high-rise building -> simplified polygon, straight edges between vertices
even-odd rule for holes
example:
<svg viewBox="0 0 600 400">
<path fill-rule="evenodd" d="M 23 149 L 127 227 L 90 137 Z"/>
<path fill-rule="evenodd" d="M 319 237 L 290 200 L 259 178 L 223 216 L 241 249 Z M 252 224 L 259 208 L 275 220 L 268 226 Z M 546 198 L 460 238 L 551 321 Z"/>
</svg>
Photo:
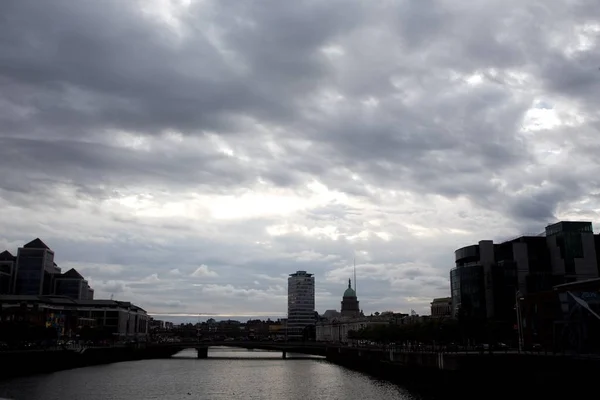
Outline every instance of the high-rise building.
<svg viewBox="0 0 600 400">
<path fill-rule="evenodd" d="M 18 249 L 14 282 L 14 293 L 22 295 L 47 295 L 52 294 L 54 287 L 54 277 L 61 272 L 60 268 L 54 262 L 54 252 L 43 242 L 37 238 Z"/>
<path fill-rule="evenodd" d="M 288 282 L 288 305 L 287 334 L 289 339 L 293 340 L 302 338 L 303 333 L 307 326 L 316 324 L 315 315 L 315 282 L 313 274 L 308 273 L 305 271 L 298 271 L 289 275 Z"/>
</svg>

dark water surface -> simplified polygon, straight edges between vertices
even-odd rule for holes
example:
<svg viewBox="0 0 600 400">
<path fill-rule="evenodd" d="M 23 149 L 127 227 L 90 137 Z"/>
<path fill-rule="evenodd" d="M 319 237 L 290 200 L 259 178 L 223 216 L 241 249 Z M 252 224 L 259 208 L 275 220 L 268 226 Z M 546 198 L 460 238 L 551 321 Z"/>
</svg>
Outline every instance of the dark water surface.
<svg viewBox="0 0 600 400">
<path fill-rule="evenodd" d="M 184 400 L 199 399 L 203 400 L 250 399 L 285 400 L 374 400 L 378 399 L 393 400 L 417 399 L 407 391 L 392 384 L 374 379 L 366 375 L 331 364 L 320 358 L 298 356 L 285 360 L 281 359 L 281 353 L 221 348 L 209 350 L 209 359 L 196 359 L 195 350 L 185 350 L 172 359 L 135 361 L 69 370 L 0 382 L 0 398 L 23 400 L 143 400 L 149 399 L 166 400 Z"/>
</svg>

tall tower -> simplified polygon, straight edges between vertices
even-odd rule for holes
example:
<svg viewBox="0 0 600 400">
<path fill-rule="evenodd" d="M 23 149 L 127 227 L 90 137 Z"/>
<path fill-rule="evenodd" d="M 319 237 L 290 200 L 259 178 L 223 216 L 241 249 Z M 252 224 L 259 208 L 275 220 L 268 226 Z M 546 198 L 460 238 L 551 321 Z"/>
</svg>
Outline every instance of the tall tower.
<svg viewBox="0 0 600 400">
<path fill-rule="evenodd" d="M 292 340 L 297 339 L 301 339 L 303 335 L 303 330 L 308 326 L 316 324 L 315 315 L 315 283 L 313 274 L 308 273 L 305 271 L 298 271 L 289 275 L 288 282 L 288 309 L 287 332 L 288 338 Z"/>
<path fill-rule="evenodd" d="M 348 288 L 345 290 L 341 304 L 341 317 L 356 318 L 360 316 L 359 302 L 357 298 L 355 290 L 351 286 L 351 281 L 349 278 L 348 283 Z"/>
</svg>

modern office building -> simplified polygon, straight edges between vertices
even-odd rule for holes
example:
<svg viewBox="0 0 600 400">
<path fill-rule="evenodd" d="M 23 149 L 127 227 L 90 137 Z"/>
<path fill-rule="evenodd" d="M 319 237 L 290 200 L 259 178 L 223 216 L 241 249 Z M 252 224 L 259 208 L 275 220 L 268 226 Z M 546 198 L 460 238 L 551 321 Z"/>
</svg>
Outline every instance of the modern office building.
<svg viewBox="0 0 600 400">
<path fill-rule="evenodd" d="M 74 269 L 73 268 L 68 271 L 54 278 L 54 294 L 65 296 L 78 300 L 92 300 L 94 292 L 89 285 L 87 280 Z"/>
<path fill-rule="evenodd" d="M 481 241 L 475 245 L 464 247 L 455 251 L 455 266 L 450 273 L 452 305 L 452 316 L 458 316 L 459 310 L 466 316 L 477 318 L 490 318 L 507 321 L 514 320 L 515 298 L 517 294 L 523 295 L 550 290 L 557 285 L 590 279 L 598 277 L 598 256 L 595 245 L 600 241 L 594 236 L 591 222 L 579 222 L 563 221 L 546 227 L 545 232 L 536 236 L 524 236 L 498 244 L 488 240 Z"/>
<path fill-rule="evenodd" d="M 315 316 L 315 282 L 313 274 L 308 273 L 305 271 L 299 271 L 289 275 L 288 282 L 288 307 L 287 332 L 288 338 L 292 340 L 302 338 L 304 329 L 316 323 Z"/>
<path fill-rule="evenodd" d="M 74 269 L 61 274 L 61 270 L 54 261 L 54 252 L 41 240 L 37 238 L 18 249 L 17 256 L 13 256 L 9 251 L 3 251 L 0 255 L 0 294 L 8 294 L 37 296 L 42 295 L 55 295 L 66 296 L 76 300 L 90 300 L 94 298 L 94 291 L 85 278 Z"/>
<path fill-rule="evenodd" d="M 4 294 L 8 294 L 12 293 L 13 281 L 13 274 L 15 269 L 16 261 L 16 257 L 7 251 L 0 252 L 0 295 Z"/>
<path fill-rule="evenodd" d="M 598 277 L 598 267 L 594 236 L 591 222 L 564 221 L 548 226 L 545 230 L 548 248 L 550 253 L 550 258 L 553 275 L 564 277 L 564 283 L 568 283 L 591 279 Z"/>
<path fill-rule="evenodd" d="M 16 264 L 16 268 L 14 274 L 14 292 L 23 295 L 51 295 L 54 287 L 54 277 L 62 272 L 54 262 L 54 252 L 43 242 L 38 238 L 18 249 Z"/>
</svg>

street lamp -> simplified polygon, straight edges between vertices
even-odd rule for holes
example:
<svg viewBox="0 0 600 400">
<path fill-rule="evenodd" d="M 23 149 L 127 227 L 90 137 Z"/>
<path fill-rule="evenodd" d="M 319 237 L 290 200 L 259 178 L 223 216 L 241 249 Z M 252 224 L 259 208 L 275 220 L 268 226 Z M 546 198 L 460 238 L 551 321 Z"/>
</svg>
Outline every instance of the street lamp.
<svg viewBox="0 0 600 400">
<path fill-rule="evenodd" d="M 523 335 L 522 320 L 520 302 L 523 298 L 521 292 L 518 290 L 516 290 L 515 295 L 516 310 L 517 316 L 518 339 L 518 348 L 519 352 L 523 352 Z"/>
</svg>

